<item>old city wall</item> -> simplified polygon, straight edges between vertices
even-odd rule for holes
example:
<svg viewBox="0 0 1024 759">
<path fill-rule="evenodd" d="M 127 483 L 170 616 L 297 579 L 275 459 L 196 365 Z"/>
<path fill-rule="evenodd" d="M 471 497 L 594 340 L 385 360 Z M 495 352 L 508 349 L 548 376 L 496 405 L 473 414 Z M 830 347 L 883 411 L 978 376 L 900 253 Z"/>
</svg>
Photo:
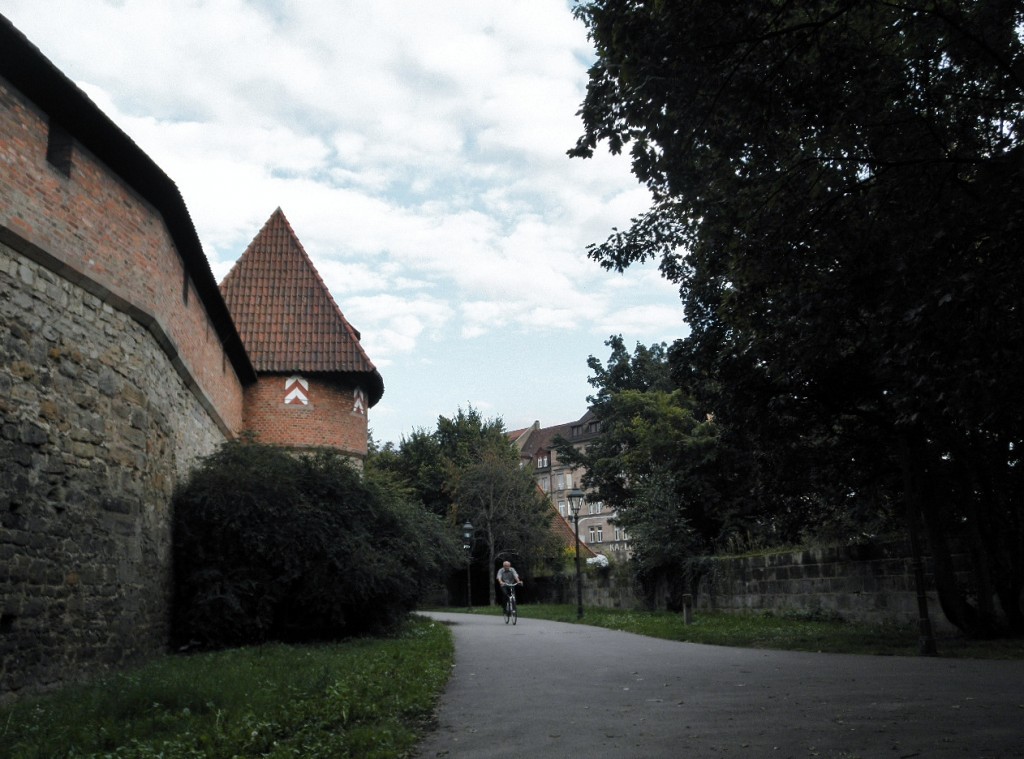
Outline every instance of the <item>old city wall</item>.
<svg viewBox="0 0 1024 759">
<path fill-rule="evenodd" d="M 749 556 L 713 558 L 701 572 L 695 602 L 697 607 L 727 611 L 766 611 L 832 615 L 851 621 L 871 623 L 912 623 L 918 619 L 917 594 L 909 548 L 904 542 L 896 542 L 848 546 L 833 546 Z M 936 629 L 952 629 L 940 610 L 927 564 L 925 574 L 930 618 Z"/>
<path fill-rule="evenodd" d="M 821 615 L 870 624 L 887 623 L 915 625 L 918 617 L 916 584 L 908 546 L 899 541 L 853 546 L 831 546 L 758 555 L 713 557 L 700 560 L 690 584 L 693 609 L 743 613 L 791 613 L 810 616 Z M 587 568 L 583 579 L 583 606 L 630 609 L 646 606 L 639 589 L 633 585 L 631 569 L 626 564 L 614 563 L 607 569 Z M 575 583 L 572 574 L 542 579 L 533 585 L 539 602 L 575 603 Z M 939 608 L 927 561 L 925 565 L 926 594 L 932 626 L 941 632 L 954 630 Z M 664 609 L 670 607 L 668 586 L 662 586 L 654 591 L 653 608 Z M 674 596 L 671 607 L 679 606 L 680 599 Z"/>
<path fill-rule="evenodd" d="M 241 427 L 242 386 L 218 341 L 159 214 L 76 143 L 69 177 L 46 163 L 47 118 L 0 81 L 0 350 L 0 701 L 20 691 L 49 687 L 99 669 L 155 655 L 166 647 L 170 588 L 170 499 L 173 488 L 194 461 Z"/>
</svg>

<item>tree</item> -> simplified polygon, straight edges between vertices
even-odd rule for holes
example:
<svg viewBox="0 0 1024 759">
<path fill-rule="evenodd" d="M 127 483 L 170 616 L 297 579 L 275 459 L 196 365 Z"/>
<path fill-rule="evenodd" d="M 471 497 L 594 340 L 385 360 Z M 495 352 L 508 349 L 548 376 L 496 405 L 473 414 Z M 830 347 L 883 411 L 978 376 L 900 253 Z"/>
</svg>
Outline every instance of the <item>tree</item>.
<svg viewBox="0 0 1024 759">
<path fill-rule="evenodd" d="M 592 355 L 587 361 L 593 373 L 588 382 L 597 390 L 588 400 L 602 424 L 602 435 L 580 449 L 563 439 L 556 441 L 559 459 L 585 471 L 583 485 L 596 491 L 596 497 L 617 511 L 616 524 L 628 530 L 633 549 L 632 562 L 643 585 L 650 591 L 659 586 L 677 587 L 688 559 L 721 546 L 732 532 L 746 530 L 750 508 L 735 481 L 746 476 L 747 468 L 740 466 L 734 452 L 722 443 L 722 426 L 672 381 L 665 345 L 636 346 L 631 356 L 626 351 L 621 336 L 612 336 L 605 344 L 612 350 L 606 366 Z"/>
<path fill-rule="evenodd" d="M 465 411 L 460 407 L 452 417 L 439 416 L 435 430 L 415 429 L 408 438 L 403 436 L 397 449 L 391 444 L 382 449 L 372 449 L 368 458 L 368 467 L 379 471 L 386 470 L 397 476 L 411 489 L 430 512 L 451 519 L 454 502 L 454 493 L 461 471 L 475 461 L 484 447 L 495 445 L 508 445 L 503 422 L 499 419 L 484 419 L 478 410 L 470 406 Z"/>
<path fill-rule="evenodd" d="M 554 539 L 549 527 L 553 514 L 547 498 L 540 492 L 530 471 L 520 467 L 513 448 L 507 444 L 499 446 L 489 446 L 480 451 L 477 459 L 461 473 L 457 490 L 457 520 L 472 522 L 487 551 L 487 565 L 491 574 L 501 561 L 511 560 L 525 570 L 541 559 L 552 555 L 557 551 L 551 543 Z M 489 604 L 495 604 L 495 584 L 492 580 L 489 584 Z"/>
<path fill-rule="evenodd" d="M 844 489 L 857 494 L 877 467 L 891 499 L 902 498 L 909 531 L 920 519 L 928 536 L 942 608 L 953 623 L 974 634 L 1024 630 L 1024 530 L 1021 452 L 1024 408 L 1016 396 L 1024 381 L 1024 320 L 1020 315 L 1024 260 L 1018 252 L 1024 213 L 1024 57 L 1020 3 L 1001 0 L 965 3 L 954 0 L 842 3 L 835 0 L 671 3 L 598 0 L 576 4 L 598 52 L 581 112 L 585 132 L 570 154 L 589 157 L 602 141 L 615 153 L 629 146 L 634 174 L 652 191 L 652 208 L 589 252 L 605 267 L 620 270 L 636 261 L 658 258 L 663 274 L 680 285 L 691 333 L 678 352 L 728 429 L 746 431 L 757 456 L 770 453 L 758 419 L 782 420 L 772 436 L 777 459 L 827 445 L 834 454 L 828 470 L 844 475 Z M 951 558 L 955 540 L 965 546 L 973 560 L 972 586 L 958 584 Z"/>
<path fill-rule="evenodd" d="M 550 506 L 537 489 L 533 477 L 519 466 L 519 460 L 500 419 L 486 419 L 471 406 L 466 410 L 459 408 L 453 417 L 439 416 L 436 430 L 429 432 L 420 429 L 402 440 L 398 448 L 375 452 L 367 461 L 367 471 L 386 471 L 395 478 L 429 511 L 444 518 L 452 531 L 468 518 L 487 549 L 487 573 L 491 576 L 499 558 L 514 557 L 526 568 L 548 552 Z M 489 598 L 493 604 L 493 586 Z"/>
</svg>

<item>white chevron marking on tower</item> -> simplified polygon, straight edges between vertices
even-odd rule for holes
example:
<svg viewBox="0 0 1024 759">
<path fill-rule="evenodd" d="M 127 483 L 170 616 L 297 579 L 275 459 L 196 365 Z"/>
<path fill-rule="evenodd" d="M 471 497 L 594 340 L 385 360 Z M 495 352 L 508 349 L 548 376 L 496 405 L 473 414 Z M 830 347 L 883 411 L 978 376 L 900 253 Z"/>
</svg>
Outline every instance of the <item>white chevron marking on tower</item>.
<svg viewBox="0 0 1024 759">
<path fill-rule="evenodd" d="M 285 404 L 292 404 L 298 402 L 304 405 L 308 405 L 308 398 L 306 394 L 308 391 L 308 381 L 301 377 L 297 376 L 293 376 L 286 379 L 285 386 L 286 395 L 284 401 Z"/>
</svg>

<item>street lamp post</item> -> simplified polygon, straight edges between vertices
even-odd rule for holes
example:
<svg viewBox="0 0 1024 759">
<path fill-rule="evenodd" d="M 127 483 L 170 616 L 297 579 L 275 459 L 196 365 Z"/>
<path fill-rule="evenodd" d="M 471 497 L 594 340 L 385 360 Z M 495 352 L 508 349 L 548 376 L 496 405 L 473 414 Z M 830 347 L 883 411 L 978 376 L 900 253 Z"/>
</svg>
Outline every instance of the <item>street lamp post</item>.
<svg viewBox="0 0 1024 759">
<path fill-rule="evenodd" d="M 575 563 L 576 579 L 577 601 L 577 618 L 582 620 L 583 614 L 582 587 L 582 579 L 580 563 L 579 513 L 585 500 L 585 494 L 580 489 L 573 489 L 568 494 L 569 506 L 574 518 L 575 532 Z"/>
<path fill-rule="evenodd" d="M 467 609 L 471 609 L 471 570 L 472 548 L 474 529 L 473 525 L 468 520 L 462 525 L 463 549 L 466 555 L 467 567 Z"/>
</svg>

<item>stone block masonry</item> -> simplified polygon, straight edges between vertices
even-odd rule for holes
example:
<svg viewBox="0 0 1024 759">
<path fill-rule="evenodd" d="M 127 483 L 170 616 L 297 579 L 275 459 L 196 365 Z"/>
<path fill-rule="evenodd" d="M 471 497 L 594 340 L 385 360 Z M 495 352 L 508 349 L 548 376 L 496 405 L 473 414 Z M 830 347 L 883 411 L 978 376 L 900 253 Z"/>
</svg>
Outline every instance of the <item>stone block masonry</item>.
<svg viewBox="0 0 1024 759">
<path fill-rule="evenodd" d="M 0 212 L 0 700 L 161 653 L 166 649 L 171 585 L 171 494 L 192 463 L 242 427 L 242 383 L 255 379 L 174 184 L 63 77 L 0 21 L 0 37 L 12 55 L 0 57 Z M 25 92 L 11 85 L 7 72 L 19 77 Z"/>
<path fill-rule="evenodd" d="M 918 619 L 917 598 L 909 547 L 901 542 L 850 546 L 833 546 L 802 550 L 784 551 L 761 555 L 713 558 L 700 579 L 696 601 L 698 608 L 727 611 L 823 613 L 856 622 L 912 624 Z M 931 622 L 935 630 L 953 630 L 940 608 L 932 586 L 930 572 L 926 571 Z"/>
<path fill-rule="evenodd" d="M 198 457 L 212 451 L 225 436 L 183 380 L 151 331 L 127 314 L 0 243 L 0 596 L 0 700 L 25 688 L 45 688 L 107 666 L 124 664 L 166 649 L 170 585 L 170 499 L 174 485 Z"/>
</svg>

